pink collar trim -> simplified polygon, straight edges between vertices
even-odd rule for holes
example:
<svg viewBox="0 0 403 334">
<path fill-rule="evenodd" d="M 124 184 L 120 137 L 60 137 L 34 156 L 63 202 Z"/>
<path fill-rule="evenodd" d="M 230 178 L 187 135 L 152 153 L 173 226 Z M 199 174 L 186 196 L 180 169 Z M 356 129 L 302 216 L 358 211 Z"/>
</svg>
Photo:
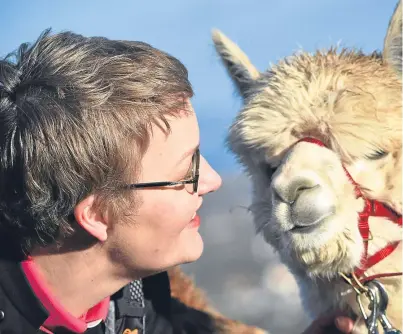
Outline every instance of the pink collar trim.
<svg viewBox="0 0 403 334">
<path fill-rule="evenodd" d="M 48 312 L 49 316 L 43 325 L 45 328 L 64 327 L 71 331 L 78 333 L 86 332 L 88 323 L 101 320 L 105 320 L 108 312 L 109 302 L 110 298 L 108 297 L 103 300 L 78 318 L 75 317 L 68 312 L 55 298 L 46 284 L 43 276 L 39 271 L 32 259 L 27 259 L 21 263 L 23 271 L 32 289 L 36 296 L 40 301 Z"/>
</svg>

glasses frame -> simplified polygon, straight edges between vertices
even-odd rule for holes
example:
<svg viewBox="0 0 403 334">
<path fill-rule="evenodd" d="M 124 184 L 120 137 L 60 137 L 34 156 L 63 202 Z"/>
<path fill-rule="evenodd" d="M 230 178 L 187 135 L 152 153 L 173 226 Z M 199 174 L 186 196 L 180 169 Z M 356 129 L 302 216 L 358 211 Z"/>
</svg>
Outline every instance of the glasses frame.
<svg viewBox="0 0 403 334">
<path fill-rule="evenodd" d="M 141 183 L 129 184 L 125 188 L 132 189 L 138 189 L 158 187 L 163 187 L 180 185 L 193 184 L 193 192 L 197 194 L 198 188 L 199 175 L 200 161 L 200 150 L 197 148 L 193 155 L 192 160 L 192 172 L 193 176 L 192 179 L 179 181 L 161 181 Z"/>
</svg>

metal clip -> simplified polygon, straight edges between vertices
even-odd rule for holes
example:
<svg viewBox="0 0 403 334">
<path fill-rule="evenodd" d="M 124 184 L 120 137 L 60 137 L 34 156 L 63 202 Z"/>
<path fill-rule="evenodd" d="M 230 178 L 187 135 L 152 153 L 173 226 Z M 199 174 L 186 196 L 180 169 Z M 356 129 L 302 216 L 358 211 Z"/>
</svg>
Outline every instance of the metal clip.
<svg viewBox="0 0 403 334">
<path fill-rule="evenodd" d="M 400 330 L 393 328 L 392 324 L 389 321 L 386 316 L 386 311 L 388 303 L 388 296 L 386 291 L 384 287 L 380 282 L 376 280 L 372 280 L 365 284 L 371 292 L 377 295 L 378 305 L 377 304 L 378 310 L 378 319 L 381 324 L 385 334 L 402 334 Z"/>
<path fill-rule="evenodd" d="M 375 293 L 370 289 L 368 289 L 366 293 L 364 295 L 368 297 L 370 302 L 368 307 L 371 312 L 368 316 L 361 301 L 361 298 L 362 294 L 357 294 L 356 298 L 361 312 L 368 330 L 368 334 L 379 334 L 377 327 L 377 320 L 379 316 L 378 307 L 379 302 L 378 301 L 378 295 Z"/>
</svg>

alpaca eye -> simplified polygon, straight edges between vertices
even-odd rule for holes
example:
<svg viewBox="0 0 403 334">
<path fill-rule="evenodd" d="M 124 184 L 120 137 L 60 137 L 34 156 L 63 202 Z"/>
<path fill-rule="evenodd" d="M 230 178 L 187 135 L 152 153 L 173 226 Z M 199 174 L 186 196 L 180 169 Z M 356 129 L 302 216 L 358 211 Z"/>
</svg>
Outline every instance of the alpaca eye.
<svg viewBox="0 0 403 334">
<path fill-rule="evenodd" d="M 387 152 L 383 150 L 378 150 L 369 155 L 366 155 L 366 158 L 370 160 L 378 160 L 383 158 L 388 155 L 388 152 Z"/>
<path fill-rule="evenodd" d="M 273 167 L 270 165 L 266 163 L 263 163 L 262 165 L 262 169 L 263 171 L 270 180 L 272 176 L 274 174 L 277 169 L 277 167 Z"/>
</svg>

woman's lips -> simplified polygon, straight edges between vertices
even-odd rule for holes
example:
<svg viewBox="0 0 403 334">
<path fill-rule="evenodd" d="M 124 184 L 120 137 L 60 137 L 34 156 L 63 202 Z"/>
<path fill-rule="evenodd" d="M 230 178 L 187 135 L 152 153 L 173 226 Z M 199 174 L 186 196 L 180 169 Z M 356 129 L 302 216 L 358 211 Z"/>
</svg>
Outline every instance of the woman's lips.
<svg viewBox="0 0 403 334">
<path fill-rule="evenodd" d="M 199 227 L 200 225 L 200 216 L 195 213 L 192 219 L 189 223 L 189 226 L 193 228 Z"/>
</svg>

